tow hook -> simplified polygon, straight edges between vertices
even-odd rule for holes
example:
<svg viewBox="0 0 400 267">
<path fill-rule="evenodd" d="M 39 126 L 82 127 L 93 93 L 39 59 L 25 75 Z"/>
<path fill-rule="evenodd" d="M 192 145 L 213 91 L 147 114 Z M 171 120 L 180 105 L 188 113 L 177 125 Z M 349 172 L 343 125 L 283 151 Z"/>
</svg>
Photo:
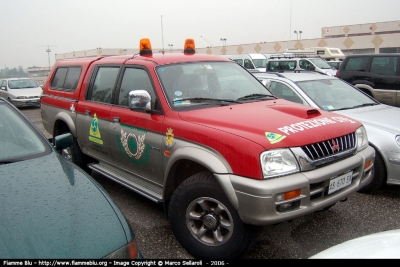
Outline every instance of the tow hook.
<svg viewBox="0 0 400 267">
<path fill-rule="evenodd" d="M 341 200 L 340 201 L 340 202 L 344 202 L 347 201 L 348 198 L 346 197 Z"/>
</svg>

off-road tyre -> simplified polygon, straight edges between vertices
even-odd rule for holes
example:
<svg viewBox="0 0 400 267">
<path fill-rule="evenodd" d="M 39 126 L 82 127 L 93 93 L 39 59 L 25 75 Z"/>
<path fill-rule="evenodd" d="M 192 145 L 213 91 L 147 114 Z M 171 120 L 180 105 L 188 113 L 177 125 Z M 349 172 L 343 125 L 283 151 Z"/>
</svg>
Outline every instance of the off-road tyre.
<svg viewBox="0 0 400 267">
<path fill-rule="evenodd" d="M 255 235 L 257 229 L 242 222 L 236 209 L 232 206 L 218 182 L 211 172 L 201 172 L 193 175 L 182 183 L 176 190 L 171 199 L 168 210 L 169 220 L 173 233 L 181 245 L 194 257 L 200 259 L 232 259 L 237 257 L 249 248 Z"/>
</svg>

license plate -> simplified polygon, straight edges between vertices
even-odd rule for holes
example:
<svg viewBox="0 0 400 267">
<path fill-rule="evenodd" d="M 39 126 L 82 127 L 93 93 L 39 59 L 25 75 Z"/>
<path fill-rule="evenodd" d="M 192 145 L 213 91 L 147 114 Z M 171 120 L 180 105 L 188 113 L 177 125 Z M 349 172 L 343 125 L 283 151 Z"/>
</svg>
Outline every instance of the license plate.
<svg viewBox="0 0 400 267">
<path fill-rule="evenodd" d="M 337 191 L 350 185 L 352 181 L 352 175 L 353 171 L 349 172 L 340 176 L 334 178 L 330 180 L 328 194 L 330 194 Z"/>
</svg>

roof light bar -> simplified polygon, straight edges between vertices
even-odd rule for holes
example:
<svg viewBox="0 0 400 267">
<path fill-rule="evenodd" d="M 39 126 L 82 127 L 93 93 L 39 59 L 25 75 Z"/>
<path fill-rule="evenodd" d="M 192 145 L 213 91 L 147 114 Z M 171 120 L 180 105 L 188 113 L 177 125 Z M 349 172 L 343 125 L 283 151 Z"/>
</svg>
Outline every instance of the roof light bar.
<svg viewBox="0 0 400 267">
<path fill-rule="evenodd" d="M 140 55 L 143 56 L 150 56 L 154 53 L 152 53 L 152 49 L 150 41 L 148 38 L 144 38 L 140 39 L 139 50 L 140 48 Z"/>
<path fill-rule="evenodd" d="M 189 38 L 185 40 L 184 47 L 184 54 L 186 55 L 190 55 L 195 54 L 195 44 L 194 39 Z"/>
</svg>

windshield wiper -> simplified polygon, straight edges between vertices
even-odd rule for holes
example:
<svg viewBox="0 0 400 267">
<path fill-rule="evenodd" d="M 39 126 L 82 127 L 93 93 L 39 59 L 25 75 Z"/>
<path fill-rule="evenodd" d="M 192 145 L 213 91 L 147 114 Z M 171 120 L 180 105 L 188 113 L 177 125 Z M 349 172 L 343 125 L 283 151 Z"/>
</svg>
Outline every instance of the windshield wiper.
<svg viewBox="0 0 400 267">
<path fill-rule="evenodd" d="M 0 161 L 0 165 L 7 164 L 17 162 L 20 160 L 3 160 L 5 161 Z"/>
<path fill-rule="evenodd" d="M 357 108 L 361 107 L 370 106 L 379 105 L 376 103 L 364 103 L 359 105 L 353 106 L 353 108 Z"/>
<path fill-rule="evenodd" d="M 259 99 L 272 98 L 277 99 L 277 97 L 272 95 L 258 94 L 249 94 L 251 95 L 247 95 L 239 98 L 236 100 L 250 100 Z"/>
<path fill-rule="evenodd" d="M 362 104 L 350 107 L 346 107 L 337 109 L 330 110 L 332 111 L 343 110 L 353 109 L 363 107 L 370 106 L 379 105 L 376 103 L 365 103 L 363 104 Z"/>
<path fill-rule="evenodd" d="M 196 97 L 194 98 L 185 98 L 177 99 L 173 100 L 174 103 L 179 102 L 185 101 L 202 102 L 219 102 L 217 103 L 221 104 L 221 102 L 234 103 L 241 104 L 243 103 L 235 100 L 223 99 L 205 98 L 200 98 Z"/>
</svg>

